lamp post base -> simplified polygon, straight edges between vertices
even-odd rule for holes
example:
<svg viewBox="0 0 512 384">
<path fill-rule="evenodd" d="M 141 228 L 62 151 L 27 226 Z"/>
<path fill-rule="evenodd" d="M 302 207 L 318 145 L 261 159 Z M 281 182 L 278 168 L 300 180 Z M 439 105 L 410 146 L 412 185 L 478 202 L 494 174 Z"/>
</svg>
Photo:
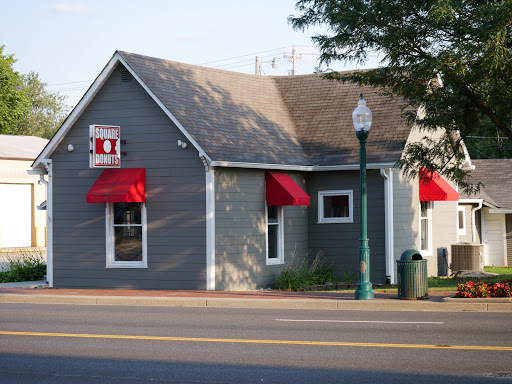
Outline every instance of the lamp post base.
<svg viewBox="0 0 512 384">
<path fill-rule="evenodd" d="M 356 284 L 355 299 L 358 300 L 365 300 L 374 299 L 374 292 L 372 288 L 372 284 L 369 282 L 360 282 Z"/>
</svg>

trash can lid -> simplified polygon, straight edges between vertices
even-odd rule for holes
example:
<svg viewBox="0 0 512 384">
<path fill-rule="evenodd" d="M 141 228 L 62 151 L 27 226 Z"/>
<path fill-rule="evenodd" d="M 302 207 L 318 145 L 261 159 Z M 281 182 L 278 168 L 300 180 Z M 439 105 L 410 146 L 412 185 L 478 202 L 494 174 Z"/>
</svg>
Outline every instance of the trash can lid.
<svg viewBox="0 0 512 384">
<path fill-rule="evenodd" d="M 421 256 L 420 252 L 414 249 L 408 249 L 402 253 L 400 260 L 423 260 L 422 256 Z"/>
</svg>

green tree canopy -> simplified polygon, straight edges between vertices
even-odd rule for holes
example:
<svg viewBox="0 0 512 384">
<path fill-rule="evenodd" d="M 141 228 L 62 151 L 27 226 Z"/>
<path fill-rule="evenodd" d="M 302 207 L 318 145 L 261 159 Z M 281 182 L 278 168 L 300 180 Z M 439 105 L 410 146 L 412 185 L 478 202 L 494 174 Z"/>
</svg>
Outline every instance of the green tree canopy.
<svg viewBox="0 0 512 384">
<path fill-rule="evenodd" d="M 314 25 L 327 26 L 327 33 L 316 35 L 312 38 L 321 51 L 320 61 L 325 64 L 338 60 L 360 63 L 366 63 L 369 53 L 378 52 L 382 57 L 382 67 L 374 70 L 349 73 L 327 73 L 324 77 L 364 85 L 380 87 L 387 93 L 403 97 L 406 103 L 403 113 L 410 124 L 414 123 L 426 133 L 423 140 L 406 146 L 404 158 L 398 163 L 407 176 L 416 176 L 420 166 L 437 171 L 469 192 L 475 189 L 468 178 L 468 171 L 462 168 L 465 158 L 461 143 L 466 136 L 496 136 L 496 131 L 512 141 L 512 0 L 300 0 L 295 4 L 300 16 L 290 16 L 289 21 L 295 29 L 303 30 Z"/>
<path fill-rule="evenodd" d="M 32 71 L 26 75 L 22 75 L 12 69 L 16 60 L 12 54 L 3 54 L 4 46 L 0 46 L 0 134 L 8 134 L 38 136 L 49 139 L 59 127 L 67 115 L 67 106 L 65 102 L 66 97 L 57 93 L 52 93 L 45 90 L 46 83 L 40 80 L 38 74 Z"/>
<path fill-rule="evenodd" d="M 0 134 L 15 134 L 17 130 L 17 123 L 28 113 L 30 106 L 30 101 L 26 94 L 23 84 L 23 78 L 18 72 L 14 71 L 13 66 L 16 60 L 12 54 L 8 55 L 3 53 L 5 46 L 0 46 Z"/>
<path fill-rule="evenodd" d="M 24 89 L 31 103 L 29 111 L 24 115 L 23 119 L 18 122 L 16 134 L 23 135 L 37 136 L 50 139 L 66 117 L 67 113 L 67 107 L 65 103 L 66 97 L 57 93 L 50 93 L 45 90 L 46 83 L 40 81 L 38 74 L 32 71 L 23 77 L 23 83 Z"/>
</svg>

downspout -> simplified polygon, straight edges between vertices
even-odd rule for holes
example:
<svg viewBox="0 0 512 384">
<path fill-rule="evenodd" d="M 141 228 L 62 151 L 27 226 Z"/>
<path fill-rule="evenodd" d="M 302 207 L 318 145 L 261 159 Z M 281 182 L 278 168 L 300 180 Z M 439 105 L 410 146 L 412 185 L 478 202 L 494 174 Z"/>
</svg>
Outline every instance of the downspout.
<svg viewBox="0 0 512 384">
<path fill-rule="evenodd" d="M 476 211 L 481 209 L 482 208 L 483 200 L 480 200 L 477 207 L 472 208 L 471 215 L 472 213 L 472 242 L 475 243 L 476 243 L 476 228 L 475 215 Z"/>
<path fill-rule="evenodd" d="M 386 169 L 381 169 L 380 173 L 384 180 L 384 196 L 385 218 L 385 260 L 386 280 L 386 284 L 395 284 L 394 263 L 394 259 L 393 255 L 394 251 L 394 231 L 393 224 L 394 226 L 393 215 L 393 172 L 391 167 Z"/>
<path fill-rule="evenodd" d="M 210 165 L 207 159 L 203 155 L 201 158 L 203 161 L 205 169 L 206 183 L 206 290 L 215 290 L 216 278 L 215 251 L 215 178 L 214 167 Z"/>
<path fill-rule="evenodd" d="M 48 181 L 44 180 L 44 175 L 40 175 L 41 182 L 45 184 L 47 188 L 46 189 L 47 200 L 46 209 L 47 218 L 46 222 L 47 232 L 47 279 L 49 287 L 53 287 L 53 197 L 52 166 L 52 159 L 46 159 L 41 161 L 47 171 L 48 177 Z"/>
</svg>

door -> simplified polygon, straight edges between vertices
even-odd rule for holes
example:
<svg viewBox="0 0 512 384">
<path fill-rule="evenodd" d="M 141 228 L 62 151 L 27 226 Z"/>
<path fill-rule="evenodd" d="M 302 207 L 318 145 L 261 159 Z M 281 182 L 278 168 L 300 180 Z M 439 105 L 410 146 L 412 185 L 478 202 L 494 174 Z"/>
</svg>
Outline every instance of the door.
<svg viewBox="0 0 512 384">
<path fill-rule="evenodd" d="M 486 231 L 485 229 L 486 240 L 485 238 L 486 250 L 486 258 L 483 264 L 488 265 L 503 266 L 505 262 L 505 215 L 501 213 L 489 213 L 489 209 L 485 208 L 484 216 Z"/>
<path fill-rule="evenodd" d="M 0 184 L 0 199 L 3 203 L 0 212 L 0 245 L 2 248 L 15 247 L 30 247 L 32 243 L 32 196 L 30 184 Z"/>
</svg>

